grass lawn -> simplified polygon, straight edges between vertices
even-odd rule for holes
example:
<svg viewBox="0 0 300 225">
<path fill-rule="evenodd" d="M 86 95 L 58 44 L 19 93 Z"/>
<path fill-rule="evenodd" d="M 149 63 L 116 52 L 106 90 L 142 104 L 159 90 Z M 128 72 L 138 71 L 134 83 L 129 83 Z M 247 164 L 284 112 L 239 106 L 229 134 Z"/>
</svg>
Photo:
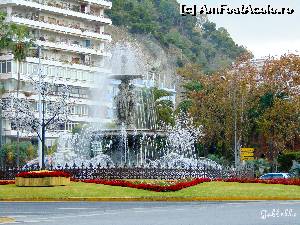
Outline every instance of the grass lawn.
<svg viewBox="0 0 300 225">
<path fill-rule="evenodd" d="M 266 198 L 281 198 L 300 199 L 300 186 L 286 185 L 257 184 L 221 182 L 212 182 L 204 183 L 191 187 L 175 192 L 167 192 L 161 193 L 131 188 L 120 187 L 96 184 L 79 183 L 73 182 L 70 185 L 58 187 L 18 187 L 14 185 L 0 185 L 0 200 L 11 199 L 29 199 L 33 200 L 44 199 L 55 199 L 55 200 L 71 198 L 111 198 L 126 197 L 130 198 L 149 197 L 160 197 L 164 198 L 173 197 L 183 197 L 190 198 L 194 197 L 199 198 L 222 198 L 231 199 Z"/>
</svg>

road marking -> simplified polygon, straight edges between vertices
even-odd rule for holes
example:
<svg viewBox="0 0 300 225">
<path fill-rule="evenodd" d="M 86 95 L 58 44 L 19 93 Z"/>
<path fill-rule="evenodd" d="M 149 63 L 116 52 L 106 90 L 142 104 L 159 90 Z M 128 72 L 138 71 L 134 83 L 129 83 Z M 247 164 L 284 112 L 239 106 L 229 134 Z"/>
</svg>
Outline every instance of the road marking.
<svg viewBox="0 0 300 225">
<path fill-rule="evenodd" d="M 244 205 L 246 203 L 226 203 L 226 205 Z"/>
<path fill-rule="evenodd" d="M 132 212 L 137 213 L 147 213 L 147 211 L 137 211 L 135 210 Z M 148 212 L 149 212 L 149 211 L 148 210 Z"/>
<path fill-rule="evenodd" d="M 51 219 L 58 219 L 71 218 L 75 218 L 81 216 L 79 215 L 74 215 L 72 216 L 58 216 L 48 217 Z"/>
<path fill-rule="evenodd" d="M 278 204 L 287 205 L 291 205 L 300 204 L 300 202 L 281 202 Z"/>
<path fill-rule="evenodd" d="M 33 218 L 36 220 L 48 220 L 50 218 L 45 217 L 43 218 Z"/>
<path fill-rule="evenodd" d="M 169 212 L 173 210 L 158 209 L 156 209 L 147 211 L 148 212 Z"/>
<path fill-rule="evenodd" d="M 29 216 L 21 215 L 8 215 L 8 217 L 19 218 L 25 218 Z"/>
<path fill-rule="evenodd" d="M 81 210 L 94 209 L 98 209 L 96 208 L 59 208 L 57 209 L 64 210 Z"/>
<path fill-rule="evenodd" d="M 96 216 L 103 215 L 101 214 L 88 214 L 84 215 L 78 215 L 82 217 L 87 217 Z"/>
<path fill-rule="evenodd" d="M 118 213 L 114 212 L 103 212 L 105 213 L 101 214 L 98 215 L 103 215 L 104 214 L 105 215 L 114 215 Z"/>
</svg>

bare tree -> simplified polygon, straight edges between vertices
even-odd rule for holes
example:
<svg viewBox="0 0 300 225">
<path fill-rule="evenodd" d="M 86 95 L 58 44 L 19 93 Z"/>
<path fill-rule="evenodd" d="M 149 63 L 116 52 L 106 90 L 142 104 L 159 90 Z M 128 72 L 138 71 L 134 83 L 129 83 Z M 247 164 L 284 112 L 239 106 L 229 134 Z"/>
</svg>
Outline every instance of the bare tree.
<svg viewBox="0 0 300 225">
<path fill-rule="evenodd" d="M 42 169 L 46 168 L 44 160 L 45 156 L 45 143 L 46 137 L 45 135 L 47 130 L 57 130 L 57 128 L 68 121 L 69 112 L 73 102 L 70 96 L 70 88 L 64 84 L 58 84 L 52 81 L 46 80 L 46 76 L 42 76 L 42 82 L 38 81 L 37 76 L 31 76 L 31 82 L 28 82 L 33 91 L 19 95 L 16 93 L 10 93 L 3 97 L 3 112 L 5 118 L 11 121 L 13 128 L 29 133 L 36 133 L 42 144 Z M 37 99 L 38 93 L 41 93 L 42 101 L 42 118 L 40 121 L 38 110 L 37 112 L 38 106 Z M 41 133 L 39 130 L 39 126 L 41 126 Z"/>
</svg>

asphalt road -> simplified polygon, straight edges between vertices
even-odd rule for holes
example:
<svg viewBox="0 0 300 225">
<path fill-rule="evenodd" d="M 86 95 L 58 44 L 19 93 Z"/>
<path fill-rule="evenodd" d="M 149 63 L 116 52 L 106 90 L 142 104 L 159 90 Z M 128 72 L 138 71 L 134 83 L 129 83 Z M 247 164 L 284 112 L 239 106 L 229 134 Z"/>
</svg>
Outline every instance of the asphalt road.
<svg viewBox="0 0 300 225">
<path fill-rule="evenodd" d="M 0 217 L 11 217 L 15 218 L 15 224 L 69 225 L 161 225 L 300 225 L 300 201 L 254 201 L 250 202 L 47 202 L 37 203 L 39 202 L 30 203 L 0 202 Z"/>
</svg>

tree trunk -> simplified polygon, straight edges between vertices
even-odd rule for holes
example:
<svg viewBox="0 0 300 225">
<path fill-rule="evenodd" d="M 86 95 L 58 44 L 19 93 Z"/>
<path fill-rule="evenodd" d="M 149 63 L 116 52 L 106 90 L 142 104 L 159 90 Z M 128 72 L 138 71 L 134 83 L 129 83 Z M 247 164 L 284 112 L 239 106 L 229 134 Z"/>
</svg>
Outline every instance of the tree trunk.
<svg viewBox="0 0 300 225">
<path fill-rule="evenodd" d="M 44 170 L 45 168 L 45 134 L 46 130 L 45 119 L 45 100 L 43 100 L 42 105 L 42 117 L 43 115 L 42 120 L 42 141 L 41 139 L 42 143 L 41 143 L 42 145 L 42 168 L 40 169 Z"/>
<path fill-rule="evenodd" d="M 43 122 L 42 129 L 42 168 L 40 169 L 44 170 L 45 168 L 45 125 Z"/>
<path fill-rule="evenodd" d="M 16 156 L 16 160 L 17 168 L 21 167 L 20 166 L 20 148 L 19 143 L 20 145 L 19 130 L 19 125 L 18 112 L 18 108 L 17 110 L 17 137 L 16 154 L 17 154 Z M 17 98 L 19 97 L 20 85 L 20 74 L 21 66 L 21 62 L 18 61 L 18 72 L 17 89 Z"/>
</svg>

